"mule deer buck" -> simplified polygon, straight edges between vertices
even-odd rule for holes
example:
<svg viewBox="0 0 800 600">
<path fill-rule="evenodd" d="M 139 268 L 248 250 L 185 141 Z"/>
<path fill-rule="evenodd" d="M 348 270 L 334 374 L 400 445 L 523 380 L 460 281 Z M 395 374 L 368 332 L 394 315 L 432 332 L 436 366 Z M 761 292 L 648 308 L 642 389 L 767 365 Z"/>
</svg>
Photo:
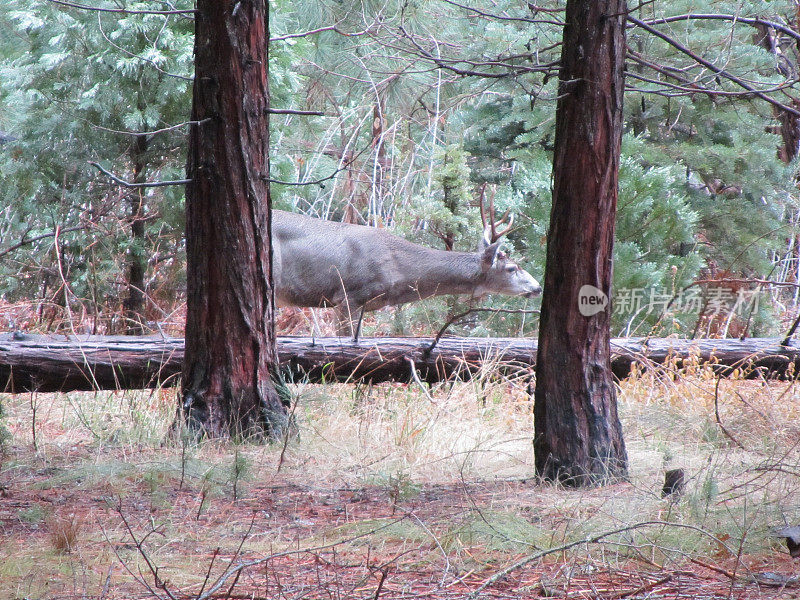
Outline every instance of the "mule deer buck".
<svg viewBox="0 0 800 600">
<path fill-rule="evenodd" d="M 281 307 L 336 307 L 338 335 L 352 334 L 357 339 L 363 312 L 440 295 L 468 295 L 473 298 L 494 294 L 533 297 L 541 293 L 541 286 L 530 274 L 508 258 L 500 248 L 500 238 L 511 230 L 513 223 L 507 212 L 499 221 L 494 221 L 493 201 L 488 218 L 481 203 L 481 212 L 485 228 L 479 252 L 458 252 L 433 249 L 412 243 L 385 231 L 371 227 L 327 221 L 280 210 L 272 210 L 273 276 L 277 305 Z M 505 228 L 498 232 L 497 227 L 504 224 Z"/>
</svg>

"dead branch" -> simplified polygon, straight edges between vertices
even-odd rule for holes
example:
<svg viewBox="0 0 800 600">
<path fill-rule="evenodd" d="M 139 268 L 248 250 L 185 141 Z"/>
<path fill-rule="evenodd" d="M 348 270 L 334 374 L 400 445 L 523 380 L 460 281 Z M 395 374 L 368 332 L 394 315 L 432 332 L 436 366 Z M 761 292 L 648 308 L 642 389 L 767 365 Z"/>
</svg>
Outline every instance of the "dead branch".
<svg viewBox="0 0 800 600">
<path fill-rule="evenodd" d="M 120 178 L 103 168 L 100 164 L 94 161 L 88 161 L 90 165 L 95 167 L 117 184 L 127 188 L 141 188 L 162 187 L 180 185 L 185 185 L 192 180 L 187 179 L 155 182 L 131 183 Z"/>
<path fill-rule="evenodd" d="M 468 600 L 475 600 L 481 592 L 501 581 L 514 572 L 526 566 L 551 554 L 560 553 L 578 546 L 598 543 L 613 535 L 652 526 L 673 527 L 688 529 L 699 532 L 713 540 L 721 546 L 727 549 L 727 545 L 716 536 L 698 527 L 685 524 L 662 521 L 644 521 L 604 532 L 596 535 L 538 552 L 522 559 L 506 568 L 497 572 L 467 596 Z M 703 562 L 703 566 L 714 567 Z M 729 548 L 729 553 L 734 554 Z M 719 570 L 727 575 L 724 570 Z"/>
</svg>

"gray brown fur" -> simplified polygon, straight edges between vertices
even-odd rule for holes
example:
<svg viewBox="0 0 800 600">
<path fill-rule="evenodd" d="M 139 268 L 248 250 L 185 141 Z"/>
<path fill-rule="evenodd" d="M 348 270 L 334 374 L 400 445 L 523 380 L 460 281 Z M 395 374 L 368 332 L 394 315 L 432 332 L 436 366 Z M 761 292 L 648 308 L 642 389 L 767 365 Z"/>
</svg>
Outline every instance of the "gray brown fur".
<svg viewBox="0 0 800 600">
<path fill-rule="evenodd" d="M 484 239 L 478 252 L 453 252 L 434 249 L 415 244 L 377 228 L 322 220 L 294 213 L 273 210 L 274 284 L 278 306 L 312 307 L 335 306 L 351 320 L 358 318 L 362 308 L 368 311 L 439 295 L 460 294 L 477 298 L 494 293 L 532 297 L 542 292 L 539 283 L 499 250 L 500 241 L 490 244 Z"/>
</svg>

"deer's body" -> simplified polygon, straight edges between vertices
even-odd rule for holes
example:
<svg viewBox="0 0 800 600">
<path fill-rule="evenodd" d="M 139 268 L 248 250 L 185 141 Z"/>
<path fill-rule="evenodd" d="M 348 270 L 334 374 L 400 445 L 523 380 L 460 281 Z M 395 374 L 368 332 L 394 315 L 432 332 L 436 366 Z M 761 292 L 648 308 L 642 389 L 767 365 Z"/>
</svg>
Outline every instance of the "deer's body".
<svg viewBox="0 0 800 600">
<path fill-rule="evenodd" d="M 353 323 L 363 310 L 374 310 L 390 305 L 397 305 L 437 295 L 464 294 L 477 298 L 492 293 L 533 297 L 542 291 L 537 281 L 498 250 L 499 242 L 486 243 L 481 251 L 472 253 L 443 251 L 418 245 L 376 228 L 321 220 L 294 213 L 274 210 L 272 232 L 274 260 L 273 275 L 278 306 L 312 307 L 335 306 L 341 315 Z"/>
</svg>

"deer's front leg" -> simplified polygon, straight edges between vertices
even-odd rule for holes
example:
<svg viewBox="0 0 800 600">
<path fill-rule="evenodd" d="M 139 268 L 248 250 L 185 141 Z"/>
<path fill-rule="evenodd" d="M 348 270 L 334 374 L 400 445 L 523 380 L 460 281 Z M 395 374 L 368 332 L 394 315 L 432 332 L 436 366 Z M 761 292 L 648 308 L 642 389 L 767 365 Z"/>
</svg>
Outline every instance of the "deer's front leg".
<svg viewBox="0 0 800 600">
<path fill-rule="evenodd" d="M 336 332 L 339 337 L 343 337 L 352 336 L 353 340 L 357 342 L 364 313 L 364 306 L 359 306 L 346 299 L 345 301 L 335 307 L 336 323 Z"/>
</svg>

